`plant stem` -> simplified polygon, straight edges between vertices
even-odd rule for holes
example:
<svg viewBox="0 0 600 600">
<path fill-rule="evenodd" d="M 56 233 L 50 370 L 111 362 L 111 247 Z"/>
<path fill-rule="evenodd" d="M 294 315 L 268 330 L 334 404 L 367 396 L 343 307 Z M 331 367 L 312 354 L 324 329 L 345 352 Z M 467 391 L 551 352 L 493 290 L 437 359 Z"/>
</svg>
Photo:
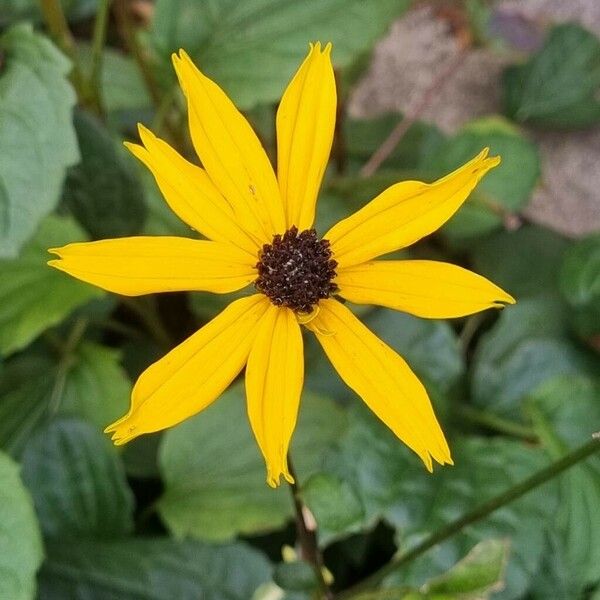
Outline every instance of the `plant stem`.
<svg viewBox="0 0 600 600">
<path fill-rule="evenodd" d="M 162 103 L 163 93 L 156 79 L 142 47 L 138 41 L 134 25 L 129 12 L 128 0 L 115 0 L 114 5 L 114 13 L 122 39 L 127 49 L 134 59 L 137 64 L 148 91 L 156 107 Z"/>
<path fill-rule="evenodd" d="M 79 317 L 75 322 L 71 330 L 65 343 L 60 348 L 61 356 L 57 366 L 54 382 L 48 403 L 48 409 L 51 414 L 55 414 L 59 409 L 67 376 L 73 364 L 73 353 L 79 344 L 89 323 L 87 318 Z"/>
<path fill-rule="evenodd" d="M 503 418 L 485 411 L 481 410 L 469 405 L 458 405 L 459 416 L 464 418 L 472 422 L 483 426 L 498 432 L 522 439 L 529 442 L 537 442 L 538 438 L 534 429 L 511 420 Z"/>
<path fill-rule="evenodd" d="M 310 563 L 313 568 L 320 589 L 321 597 L 325 600 L 331 600 L 333 596 L 325 579 L 323 571 L 324 567 L 323 559 L 318 544 L 316 532 L 316 527 L 307 519 L 307 510 L 302 501 L 299 489 L 297 483 L 298 479 L 290 456 L 288 453 L 288 465 L 289 471 L 295 482 L 290 484 L 289 483 L 296 515 L 296 525 L 298 540 L 301 550 L 301 555 L 302 559 Z"/>
<path fill-rule="evenodd" d="M 102 80 L 103 49 L 106 41 L 106 37 L 110 0 L 99 0 L 98 10 L 95 18 L 91 51 L 91 67 L 89 79 L 89 85 L 95 92 L 99 100 L 101 98 Z"/>
<path fill-rule="evenodd" d="M 137 65 L 156 111 L 162 112 L 172 105 L 169 93 L 165 94 L 158 81 L 144 49 L 138 40 L 136 30 L 130 14 L 128 0 L 114 0 L 114 14 L 120 35 L 128 52 L 131 54 Z M 166 113 L 160 116 L 173 142 L 183 151 L 186 145 L 184 136 L 170 121 Z"/>
<path fill-rule="evenodd" d="M 137 315 L 148 331 L 159 345 L 166 348 L 170 348 L 174 345 L 170 335 L 163 323 L 158 312 L 154 299 L 148 297 L 146 298 L 122 297 L 121 302 L 133 312 Z"/>
<path fill-rule="evenodd" d="M 94 91 L 87 83 L 84 77 L 78 60 L 76 44 L 68 25 L 60 0 L 40 0 L 40 5 L 45 23 L 52 37 L 58 46 L 68 57 L 72 61 L 71 81 L 75 89 L 80 103 L 99 114 L 101 113 L 101 109 L 99 101 Z"/>
<path fill-rule="evenodd" d="M 499 495 L 481 504 L 473 510 L 442 528 L 432 534 L 412 549 L 400 555 L 389 563 L 356 585 L 336 596 L 336 600 L 344 600 L 375 587 L 388 575 L 419 557 L 433 547 L 451 537 L 469 525 L 482 519 L 502 507 L 516 500 L 530 491 L 542 485 L 579 462 L 589 457 L 600 449 L 600 438 L 593 439 L 537 472 L 528 478 Z"/>
</svg>

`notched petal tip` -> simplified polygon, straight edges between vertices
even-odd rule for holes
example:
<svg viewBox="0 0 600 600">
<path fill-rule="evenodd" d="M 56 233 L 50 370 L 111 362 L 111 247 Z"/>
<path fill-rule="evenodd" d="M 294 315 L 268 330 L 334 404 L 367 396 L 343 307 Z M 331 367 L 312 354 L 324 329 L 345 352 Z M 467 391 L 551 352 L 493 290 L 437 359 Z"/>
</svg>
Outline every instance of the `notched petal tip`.
<svg viewBox="0 0 600 600">
<path fill-rule="evenodd" d="M 268 472 L 267 476 L 266 481 L 269 486 L 274 489 L 280 486 L 281 482 L 282 475 L 286 482 L 290 484 L 294 484 L 295 480 L 287 470 L 281 471 L 276 475 L 272 472 Z"/>
<path fill-rule="evenodd" d="M 127 414 L 104 429 L 104 433 L 108 434 L 112 434 L 111 441 L 117 446 L 123 445 L 130 441 L 141 434 L 136 425 L 131 424 L 130 420 L 131 414 Z"/>
</svg>

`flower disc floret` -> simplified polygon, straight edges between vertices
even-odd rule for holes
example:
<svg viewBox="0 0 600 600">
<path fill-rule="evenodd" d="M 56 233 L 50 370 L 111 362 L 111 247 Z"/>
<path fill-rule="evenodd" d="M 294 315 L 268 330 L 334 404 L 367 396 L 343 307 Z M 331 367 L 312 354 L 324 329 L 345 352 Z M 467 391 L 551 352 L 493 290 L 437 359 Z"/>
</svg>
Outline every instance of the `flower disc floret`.
<svg viewBox="0 0 600 600">
<path fill-rule="evenodd" d="M 299 232 L 297 227 L 293 226 L 282 235 L 275 235 L 271 244 L 264 244 L 259 254 L 259 261 L 256 266 L 259 275 L 255 282 L 256 289 L 266 295 L 274 305 L 290 308 L 298 313 L 310 313 L 319 300 L 328 298 L 338 289 L 332 282 L 336 275 L 337 262 L 333 260 L 329 241 L 325 239 L 318 239 L 315 229 L 309 229 Z"/>
</svg>

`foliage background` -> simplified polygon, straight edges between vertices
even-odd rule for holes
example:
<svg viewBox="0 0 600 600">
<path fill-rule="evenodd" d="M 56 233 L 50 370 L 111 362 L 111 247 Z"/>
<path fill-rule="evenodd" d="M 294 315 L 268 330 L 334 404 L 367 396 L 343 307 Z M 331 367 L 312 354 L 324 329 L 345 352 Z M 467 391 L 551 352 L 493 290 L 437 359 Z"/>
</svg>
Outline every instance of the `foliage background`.
<svg viewBox="0 0 600 600">
<path fill-rule="evenodd" d="M 308 337 L 307 384 L 293 449 L 303 497 L 318 525 L 318 538 L 336 593 L 350 587 L 405 549 L 588 440 L 600 425 L 600 204 L 597 185 L 600 66 L 600 41 L 594 30 L 593 0 L 569 3 L 576 8 L 565 16 L 552 0 L 409 3 L 403 0 L 62 0 L 72 36 L 49 18 L 60 4 L 52 0 L 1 0 L 0 13 L 0 599 L 41 598 L 303 600 L 316 594 L 313 572 L 298 557 L 289 490 L 273 491 L 264 484 L 264 466 L 247 425 L 242 389 L 237 385 L 203 414 L 167 432 L 139 439 L 118 451 L 103 437 L 102 428 L 126 410 L 133 380 L 150 363 L 213 316 L 229 300 L 196 293 L 129 299 L 112 296 L 46 268 L 47 248 L 72 241 L 137 234 L 194 235 L 165 207 L 151 178 L 121 149 L 122 139 L 136 139 L 135 124 L 140 120 L 191 156 L 184 109 L 168 59 L 181 46 L 234 97 L 273 153 L 276 102 L 311 40 L 333 41 L 340 100 L 339 125 L 331 164 L 319 204 L 318 230 L 356 209 L 391 182 L 409 178 L 431 180 L 455 167 L 487 145 L 504 158 L 450 223 L 411 251 L 414 256 L 446 259 L 486 275 L 519 298 L 515 307 L 452 322 L 426 321 L 385 310 L 360 308 L 364 321 L 403 355 L 426 383 L 450 439 L 456 465 L 430 475 L 345 388 Z M 470 525 L 386 578 L 379 588 L 359 598 L 512 599 L 600 599 L 600 459 L 595 456 L 519 500 Z M 381 165 L 368 160 L 393 130 L 404 134 Z"/>
</svg>

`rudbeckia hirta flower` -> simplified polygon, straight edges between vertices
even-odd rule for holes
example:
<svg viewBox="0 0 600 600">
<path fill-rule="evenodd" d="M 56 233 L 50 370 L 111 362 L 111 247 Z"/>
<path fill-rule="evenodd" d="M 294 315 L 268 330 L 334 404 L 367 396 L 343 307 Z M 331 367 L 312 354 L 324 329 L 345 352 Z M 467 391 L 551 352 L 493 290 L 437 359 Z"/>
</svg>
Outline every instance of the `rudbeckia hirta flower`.
<svg viewBox="0 0 600 600">
<path fill-rule="evenodd" d="M 73 244 L 49 250 L 60 257 L 49 264 L 77 278 L 116 293 L 130 296 L 186 290 L 226 293 L 254 285 L 248 296 L 234 301 L 216 317 L 140 375 L 134 387 L 129 412 L 107 428 L 116 444 L 123 444 L 140 435 L 171 427 L 208 407 L 244 369 L 249 420 L 267 467 L 267 482 L 274 487 L 282 477 L 292 482 L 286 458 L 297 417 L 304 375 L 302 326 L 312 331 L 342 379 L 397 436 L 419 456 L 430 471 L 433 463 L 452 464 L 449 449 L 425 389 L 404 360 L 360 322 L 344 302 L 379 305 L 427 318 L 459 317 L 514 302 L 510 295 L 482 277 L 455 265 L 425 260 L 375 260 L 381 256 L 410 245 L 439 228 L 456 212 L 482 177 L 501 161 L 484 151 L 463 166 L 432 184 L 410 181 L 395 184 L 319 238 L 313 228 L 317 196 L 331 150 L 336 112 L 336 89 L 329 44 L 323 49 L 315 43 L 285 91 L 277 112 L 277 176 L 250 125 L 219 86 L 199 71 L 183 50 L 172 59 L 187 102 L 191 139 L 203 167 L 191 163 L 141 125 L 139 129 L 142 145 L 130 144 L 126 146 L 152 173 L 172 211 L 207 239 L 142 236 Z"/>
</svg>

